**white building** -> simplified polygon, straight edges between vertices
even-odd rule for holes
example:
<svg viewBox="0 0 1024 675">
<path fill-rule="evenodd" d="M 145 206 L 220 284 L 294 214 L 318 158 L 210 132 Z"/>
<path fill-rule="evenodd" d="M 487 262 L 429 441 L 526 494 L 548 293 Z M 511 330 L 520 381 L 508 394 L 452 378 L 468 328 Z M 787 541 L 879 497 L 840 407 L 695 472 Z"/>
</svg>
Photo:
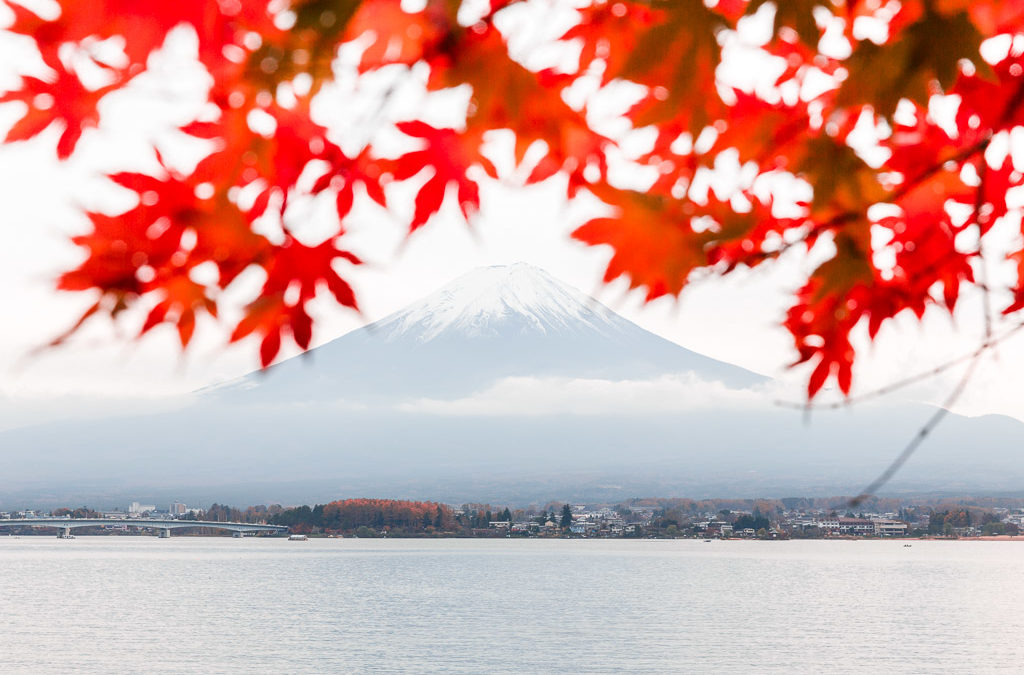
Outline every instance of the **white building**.
<svg viewBox="0 0 1024 675">
<path fill-rule="evenodd" d="M 875 526 L 874 522 L 866 519 L 841 517 L 839 520 L 839 531 L 844 534 L 862 535 L 870 535 L 875 533 Z"/>
<path fill-rule="evenodd" d="M 147 504 L 141 504 L 138 502 L 132 502 L 128 507 L 128 514 L 139 515 L 146 512 L 151 512 L 156 510 L 155 505 Z"/>
<path fill-rule="evenodd" d="M 908 527 L 907 523 L 899 521 L 886 519 L 888 520 L 874 520 L 875 534 L 878 536 L 902 536 L 906 535 Z"/>
</svg>

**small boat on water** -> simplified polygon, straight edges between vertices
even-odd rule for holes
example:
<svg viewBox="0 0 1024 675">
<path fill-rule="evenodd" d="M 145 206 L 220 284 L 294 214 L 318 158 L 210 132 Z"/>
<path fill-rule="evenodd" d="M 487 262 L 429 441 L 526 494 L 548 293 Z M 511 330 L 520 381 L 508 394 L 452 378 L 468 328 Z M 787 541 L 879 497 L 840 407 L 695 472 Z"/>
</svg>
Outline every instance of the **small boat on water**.
<svg viewBox="0 0 1024 675">
<path fill-rule="evenodd" d="M 308 536 L 304 534 L 293 534 L 288 537 L 288 541 L 308 541 Z"/>
</svg>

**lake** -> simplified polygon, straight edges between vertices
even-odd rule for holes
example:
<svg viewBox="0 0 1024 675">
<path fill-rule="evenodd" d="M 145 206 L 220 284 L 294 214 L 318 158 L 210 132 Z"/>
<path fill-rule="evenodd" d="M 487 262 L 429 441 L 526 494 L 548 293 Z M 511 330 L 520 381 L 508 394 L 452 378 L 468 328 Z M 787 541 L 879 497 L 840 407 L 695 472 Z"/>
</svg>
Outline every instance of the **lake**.
<svg viewBox="0 0 1024 675">
<path fill-rule="evenodd" d="M 1024 665 L 1024 543 L 1008 542 L 887 541 L 803 541 L 769 542 L 666 540 L 407 540 L 325 539 L 300 542 L 266 538 L 81 537 L 72 541 L 45 537 L 0 537 L 0 673 L 17 673 L 879 673 L 1020 672 Z"/>
</svg>

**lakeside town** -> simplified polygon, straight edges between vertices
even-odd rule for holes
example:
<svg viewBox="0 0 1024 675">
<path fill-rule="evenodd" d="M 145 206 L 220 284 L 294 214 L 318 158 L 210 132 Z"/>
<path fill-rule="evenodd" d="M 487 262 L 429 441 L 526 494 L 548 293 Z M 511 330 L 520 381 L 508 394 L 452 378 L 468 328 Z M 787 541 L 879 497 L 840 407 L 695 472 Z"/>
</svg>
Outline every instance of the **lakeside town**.
<svg viewBox="0 0 1024 675">
<path fill-rule="evenodd" d="M 377 499 L 347 499 L 314 506 L 254 506 L 243 509 L 217 504 L 204 508 L 191 507 L 180 501 L 164 507 L 133 502 L 122 508 L 100 511 L 84 507 L 0 512 L 0 531 L 18 535 L 45 534 L 47 519 L 90 519 L 93 525 L 77 528 L 81 534 L 144 534 L 153 528 L 147 522 L 179 521 L 184 532 L 207 535 L 223 534 L 203 525 L 211 523 L 240 523 L 284 526 L 292 533 L 310 536 L 412 537 L 435 536 L 476 537 L 675 538 L 725 539 L 938 538 L 1012 537 L 1024 530 L 1024 498 L 871 499 L 855 510 L 846 497 L 820 499 L 700 500 L 680 499 L 633 499 L 615 504 L 557 503 L 515 509 L 487 504 L 467 504 L 457 507 L 435 502 Z M 34 525 L 21 525 L 15 521 L 37 519 Z M 187 521 L 196 521 L 196 527 L 188 527 Z M 109 526 L 95 521 L 110 520 Z"/>
</svg>

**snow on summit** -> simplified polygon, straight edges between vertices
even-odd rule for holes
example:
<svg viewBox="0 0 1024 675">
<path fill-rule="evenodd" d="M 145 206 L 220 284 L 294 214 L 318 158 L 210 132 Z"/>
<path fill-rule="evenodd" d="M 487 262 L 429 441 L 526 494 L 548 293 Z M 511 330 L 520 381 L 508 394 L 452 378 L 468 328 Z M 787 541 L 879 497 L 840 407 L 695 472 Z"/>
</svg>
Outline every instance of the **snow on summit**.
<svg viewBox="0 0 1024 675">
<path fill-rule="evenodd" d="M 623 331 L 623 320 L 608 309 L 583 293 L 558 281 L 542 269 L 523 263 L 511 265 L 477 268 L 465 274 L 409 307 L 378 322 L 375 327 L 383 338 L 390 341 L 402 337 L 413 337 L 424 342 L 432 340 L 443 334 L 454 332 L 466 337 L 475 337 L 519 332 L 554 333 L 577 332 L 584 327 L 603 333 Z"/>
<path fill-rule="evenodd" d="M 389 316 L 340 337 L 305 354 L 212 389 L 220 396 L 230 397 L 244 391 L 247 396 L 273 401 L 311 401 L 389 399 L 429 396 L 462 396 L 482 391 L 503 378 L 518 377 L 598 378 L 611 381 L 640 380 L 691 372 L 701 379 L 741 387 L 759 383 L 763 378 L 743 369 L 702 356 L 649 332 L 536 267 L 519 263 L 471 270 L 436 291 Z"/>
</svg>

